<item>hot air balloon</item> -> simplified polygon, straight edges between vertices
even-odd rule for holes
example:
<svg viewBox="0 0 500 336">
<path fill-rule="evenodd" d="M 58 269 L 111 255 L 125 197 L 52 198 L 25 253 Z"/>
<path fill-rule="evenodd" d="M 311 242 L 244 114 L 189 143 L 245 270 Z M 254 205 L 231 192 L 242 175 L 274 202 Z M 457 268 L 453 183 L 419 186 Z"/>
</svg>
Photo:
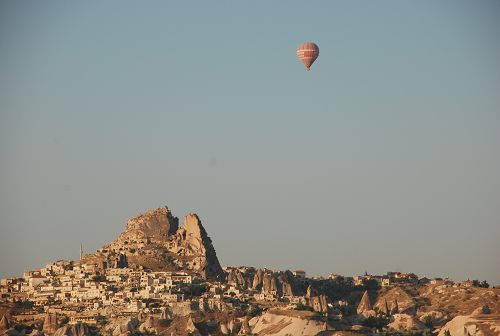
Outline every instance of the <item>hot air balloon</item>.
<svg viewBox="0 0 500 336">
<path fill-rule="evenodd" d="M 317 58 L 319 55 L 319 48 L 315 43 L 311 42 L 306 42 L 299 45 L 296 52 L 298 57 L 302 63 L 306 66 L 307 71 L 309 71 L 311 66 Z"/>
</svg>

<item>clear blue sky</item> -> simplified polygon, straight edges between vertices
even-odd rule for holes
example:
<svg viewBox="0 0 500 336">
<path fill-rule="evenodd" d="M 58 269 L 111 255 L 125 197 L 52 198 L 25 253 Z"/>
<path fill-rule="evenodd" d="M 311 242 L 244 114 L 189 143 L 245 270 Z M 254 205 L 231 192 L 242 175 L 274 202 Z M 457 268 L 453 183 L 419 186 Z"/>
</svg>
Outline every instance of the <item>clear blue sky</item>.
<svg viewBox="0 0 500 336">
<path fill-rule="evenodd" d="M 451 276 L 457 280 L 472 278 L 500 284 L 500 19 L 500 3 L 484 1 L 209 1 L 84 1 L 1 1 L 0 10 L 0 277 L 15 274 L 60 258 L 77 259 L 80 241 L 88 252 L 117 237 L 129 217 L 148 209 L 168 205 L 179 218 L 191 211 L 198 213 L 212 238 L 222 265 L 250 265 L 284 269 L 303 268 L 310 274 L 412 271 L 423 276 Z M 294 54 L 298 43 L 313 39 L 320 47 L 320 57 L 308 73 Z"/>
</svg>

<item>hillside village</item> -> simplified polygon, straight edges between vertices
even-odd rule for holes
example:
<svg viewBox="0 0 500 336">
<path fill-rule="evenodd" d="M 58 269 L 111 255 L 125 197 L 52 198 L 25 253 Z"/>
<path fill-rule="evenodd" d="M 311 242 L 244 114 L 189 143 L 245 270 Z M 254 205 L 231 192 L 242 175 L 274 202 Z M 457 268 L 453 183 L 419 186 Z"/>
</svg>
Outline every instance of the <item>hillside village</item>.
<svg viewBox="0 0 500 336">
<path fill-rule="evenodd" d="M 449 279 L 419 277 L 412 273 L 388 272 L 383 275 L 365 274 L 353 277 L 332 274 L 327 277 L 309 277 L 304 270 L 285 271 L 248 267 L 221 267 L 211 240 L 196 214 L 187 214 L 181 227 L 167 207 L 148 211 L 129 220 L 123 233 L 114 241 L 91 254 L 84 255 L 81 247 L 80 260 L 72 261 L 60 260 L 23 274 L 22 278 L 12 277 L 0 280 L 0 334 L 13 336 L 30 335 L 199 335 L 314 335 L 391 334 L 456 336 L 461 335 L 500 335 L 500 288 L 490 288 L 486 282 L 470 281 L 455 282 Z"/>
</svg>

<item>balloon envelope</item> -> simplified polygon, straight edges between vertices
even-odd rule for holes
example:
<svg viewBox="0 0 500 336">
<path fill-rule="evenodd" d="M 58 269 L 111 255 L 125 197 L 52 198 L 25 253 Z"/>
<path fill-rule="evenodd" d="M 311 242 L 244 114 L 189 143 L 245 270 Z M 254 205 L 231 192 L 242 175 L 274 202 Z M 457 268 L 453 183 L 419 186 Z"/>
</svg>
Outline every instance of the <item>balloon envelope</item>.
<svg viewBox="0 0 500 336">
<path fill-rule="evenodd" d="M 302 63 L 306 66 L 307 71 L 309 71 L 311 66 L 317 58 L 319 55 L 319 48 L 315 43 L 311 42 L 306 42 L 299 45 L 296 52 L 298 57 Z"/>
</svg>

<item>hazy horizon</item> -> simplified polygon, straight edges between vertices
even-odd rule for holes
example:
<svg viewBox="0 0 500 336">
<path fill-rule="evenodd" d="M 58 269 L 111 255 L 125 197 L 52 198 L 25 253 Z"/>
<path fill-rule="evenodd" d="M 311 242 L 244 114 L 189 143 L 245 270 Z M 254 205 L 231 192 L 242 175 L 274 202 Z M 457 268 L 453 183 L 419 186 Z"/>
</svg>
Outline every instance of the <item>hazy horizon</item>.
<svg viewBox="0 0 500 336">
<path fill-rule="evenodd" d="M 0 277 L 15 275 L 58 259 L 77 259 L 81 241 L 87 253 L 118 237 L 128 219 L 151 208 L 168 206 L 181 221 L 188 212 L 197 213 L 213 242 L 221 265 L 244 265 L 283 269 L 304 269 L 310 275 L 336 273 L 347 275 L 393 271 L 413 272 L 421 276 L 487 280 L 492 285 L 500 285 L 500 65 L 500 3 L 492 1 L 344 2 L 136 2 L 122 1 L 69 3 L 62 1 L 30 2 L 2 1 L 0 9 Z M 296 46 L 307 40 L 318 43 L 320 56 L 308 73 L 295 55 Z"/>
</svg>

